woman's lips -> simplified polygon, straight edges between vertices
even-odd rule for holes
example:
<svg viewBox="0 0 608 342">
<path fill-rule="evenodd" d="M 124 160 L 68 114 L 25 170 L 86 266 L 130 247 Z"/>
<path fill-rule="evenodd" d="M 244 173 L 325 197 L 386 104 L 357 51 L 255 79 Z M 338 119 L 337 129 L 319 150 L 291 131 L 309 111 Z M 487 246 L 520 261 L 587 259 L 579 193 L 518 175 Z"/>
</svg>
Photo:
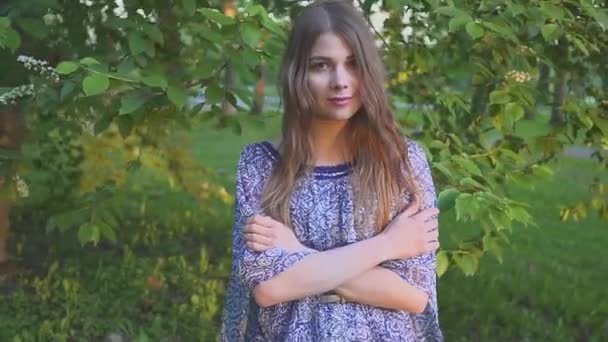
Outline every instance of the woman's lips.
<svg viewBox="0 0 608 342">
<path fill-rule="evenodd" d="M 342 107 L 348 105 L 352 99 L 352 97 L 348 97 L 344 96 L 346 97 L 332 97 L 328 99 L 331 104 L 338 107 Z"/>
</svg>

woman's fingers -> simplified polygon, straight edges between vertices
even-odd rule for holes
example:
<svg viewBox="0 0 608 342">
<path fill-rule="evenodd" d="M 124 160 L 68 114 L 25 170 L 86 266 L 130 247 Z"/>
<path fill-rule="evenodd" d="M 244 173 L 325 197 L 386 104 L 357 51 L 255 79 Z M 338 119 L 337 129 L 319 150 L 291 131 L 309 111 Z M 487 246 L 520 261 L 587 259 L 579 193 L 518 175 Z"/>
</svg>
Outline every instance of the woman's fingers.
<svg viewBox="0 0 608 342">
<path fill-rule="evenodd" d="M 269 237 L 262 235 L 254 233 L 245 233 L 245 238 L 247 242 L 252 242 L 260 244 L 267 246 L 273 246 L 273 239 Z"/>
<path fill-rule="evenodd" d="M 275 220 L 268 216 L 256 215 L 248 219 L 248 223 L 255 224 L 256 224 L 270 228 L 274 227 L 279 222 Z"/>
<path fill-rule="evenodd" d="M 439 214 L 439 209 L 435 208 L 429 208 L 421 211 L 414 216 L 415 219 L 419 221 L 425 222 L 429 220 L 429 219 L 433 219 L 433 216 L 435 216 Z"/>
<path fill-rule="evenodd" d="M 246 225 L 245 229 L 245 233 L 253 233 L 269 237 L 274 237 L 274 233 L 272 228 L 255 223 L 251 223 Z"/>
<path fill-rule="evenodd" d="M 249 242 L 248 240 L 247 245 L 248 247 L 254 251 L 258 252 L 262 252 L 266 250 L 271 247 L 263 245 L 256 242 Z"/>
<path fill-rule="evenodd" d="M 439 249 L 440 245 L 439 241 L 435 240 L 431 241 L 430 240 L 428 244 L 427 242 L 427 252 L 433 252 Z"/>
</svg>

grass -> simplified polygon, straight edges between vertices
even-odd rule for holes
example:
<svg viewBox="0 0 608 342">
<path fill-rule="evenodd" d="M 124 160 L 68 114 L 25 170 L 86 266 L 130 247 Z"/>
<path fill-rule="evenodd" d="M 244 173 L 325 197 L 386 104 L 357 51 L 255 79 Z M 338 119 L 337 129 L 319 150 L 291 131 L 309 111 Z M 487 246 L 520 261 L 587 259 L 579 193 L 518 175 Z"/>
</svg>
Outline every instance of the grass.
<svg viewBox="0 0 608 342">
<path fill-rule="evenodd" d="M 453 267 L 439 280 L 438 287 L 441 325 L 447 341 L 600 341 L 602 336 L 608 336 L 608 303 L 605 299 L 605 276 L 608 272 L 608 260 L 600 257 L 608 241 L 607 224 L 594 214 L 580 222 L 561 222 L 558 215 L 560 206 L 588 198 L 588 185 L 593 178 L 602 175 L 591 160 L 564 159 L 557 164 L 555 178 L 538 184 L 533 188 L 511 187 L 510 196 L 531 204 L 531 213 L 535 218 L 538 227 L 515 227 L 510 246 L 504 249 L 504 262 L 500 265 L 493 256 L 487 255 L 482 259 L 478 273 L 472 277 L 467 277 Z M 201 159 L 207 166 L 223 169 L 230 174 L 234 173 L 241 147 L 248 143 L 276 137 L 278 129 L 277 120 L 273 120 L 267 128 L 259 130 L 245 130 L 243 135 L 229 140 L 227 132 L 202 129 L 197 132 L 198 146 Z M 462 223 L 456 224 L 453 215 L 448 214 L 441 218 L 442 241 L 455 238 L 476 227 L 463 227 Z M 540 117 L 528 127 L 517 127 L 529 136 L 545 132 L 544 120 Z"/>
<path fill-rule="evenodd" d="M 511 195 L 515 198 L 527 201 L 532 205 L 531 211 L 539 228 L 516 228 L 511 241 L 511 247 L 506 249 L 503 264 L 499 264 L 491 255 L 482 260 L 479 273 L 473 277 L 466 277 L 453 269 L 442 277 L 438 285 L 441 321 L 447 341 L 599 341 L 601 337 L 608 335 L 608 303 L 604 299 L 604 277 L 608 272 L 608 262 L 600 257 L 608 240 L 608 232 L 605 228 L 606 223 L 594 215 L 579 223 L 559 221 L 558 206 L 584 199 L 587 195 L 586 185 L 593 177 L 601 175 L 591 162 L 586 160 L 566 159 L 557 165 L 557 171 L 553 180 L 538 184 L 535 189 L 512 188 Z M 443 234 L 448 236 L 459 232 L 449 233 L 452 225 L 450 221 L 442 223 Z"/>
</svg>

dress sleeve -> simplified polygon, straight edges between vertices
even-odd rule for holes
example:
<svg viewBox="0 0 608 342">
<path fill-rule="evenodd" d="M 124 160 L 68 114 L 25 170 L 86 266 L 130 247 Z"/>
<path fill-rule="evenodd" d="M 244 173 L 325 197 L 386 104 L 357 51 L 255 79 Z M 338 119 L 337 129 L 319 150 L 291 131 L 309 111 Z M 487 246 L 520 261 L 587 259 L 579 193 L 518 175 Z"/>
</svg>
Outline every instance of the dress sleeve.
<svg viewBox="0 0 608 342">
<path fill-rule="evenodd" d="M 248 218 L 260 212 L 260 196 L 265 180 L 264 174 L 269 174 L 270 170 L 260 170 L 261 167 L 272 167 L 267 163 L 261 163 L 258 158 L 262 158 L 253 145 L 249 145 L 242 150 L 237 170 L 236 181 L 236 197 L 233 230 L 233 244 L 232 271 L 226 301 L 222 326 L 222 341 L 244 341 L 246 333 L 251 327 L 247 327 L 251 298 L 251 290 L 260 283 L 276 276 L 304 257 L 309 252 L 291 253 L 279 248 L 272 248 L 260 253 L 252 251 L 247 247 L 243 232 Z"/>
<path fill-rule="evenodd" d="M 393 271 L 409 283 L 426 292 L 429 296 L 429 303 L 425 311 L 431 309 L 437 310 L 436 279 L 436 257 L 434 252 L 432 252 L 407 259 L 397 260 L 392 260 L 381 264 L 381 266 Z M 437 201 L 435 188 L 433 182 L 429 165 L 424 152 L 422 148 L 413 142 L 408 142 L 408 153 L 412 170 L 418 186 L 418 190 L 421 196 L 421 210 L 437 206 Z"/>
<path fill-rule="evenodd" d="M 275 277 L 280 273 L 284 271 L 311 252 L 305 251 L 292 253 L 280 248 L 271 248 L 263 252 L 256 252 L 247 247 L 244 237 L 244 230 L 247 220 L 251 217 L 260 212 L 261 193 L 263 187 L 264 177 L 254 176 L 261 174 L 255 170 L 245 172 L 254 165 L 240 165 L 237 175 L 235 219 L 233 238 L 234 236 L 234 249 L 236 257 L 238 251 L 239 262 L 238 272 L 239 278 L 250 291 L 260 283 Z"/>
</svg>

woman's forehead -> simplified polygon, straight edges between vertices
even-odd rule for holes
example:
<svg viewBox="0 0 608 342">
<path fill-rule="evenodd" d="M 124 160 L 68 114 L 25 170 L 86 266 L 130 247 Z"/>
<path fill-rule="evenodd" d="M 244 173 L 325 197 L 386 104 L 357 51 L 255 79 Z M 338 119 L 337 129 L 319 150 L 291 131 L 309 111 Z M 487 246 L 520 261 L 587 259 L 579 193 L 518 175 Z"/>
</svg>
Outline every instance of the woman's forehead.
<svg viewBox="0 0 608 342">
<path fill-rule="evenodd" d="M 352 56 L 352 51 L 350 47 L 342 37 L 334 33 L 322 33 L 316 40 L 312 47 L 311 51 L 310 58 L 344 59 L 346 59 Z"/>
</svg>

